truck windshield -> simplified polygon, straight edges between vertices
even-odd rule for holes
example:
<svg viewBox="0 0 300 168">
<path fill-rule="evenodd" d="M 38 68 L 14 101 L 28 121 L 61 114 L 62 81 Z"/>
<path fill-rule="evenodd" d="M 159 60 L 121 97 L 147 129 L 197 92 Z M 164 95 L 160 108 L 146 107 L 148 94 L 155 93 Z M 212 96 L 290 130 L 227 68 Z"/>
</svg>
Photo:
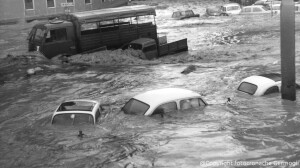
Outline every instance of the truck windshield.
<svg viewBox="0 0 300 168">
<path fill-rule="evenodd" d="M 41 42 L 42 42 L 43 38 L 44 40 L 45 33 L 45 29 L 43 29 L 37 28 L 35 32 L 34 39 L 34 41 Z"/>
<path fill-rule="evenodd" d="M 139 101 L 135 99 L 130 99 L 125 105 L 122 109 L 123 110 L 125 114 L 137 114 L 144 115 L 144 113 L 148 110 L 150 106 L 147 104 L 143 102 Z"/>
<path fill-rule="evenodd" d="M 130 48 L 136 50 L 142 50 L 142 45 L 140 44 L 133 43 L 129 44 L 128 48 Z"/>
</svg>

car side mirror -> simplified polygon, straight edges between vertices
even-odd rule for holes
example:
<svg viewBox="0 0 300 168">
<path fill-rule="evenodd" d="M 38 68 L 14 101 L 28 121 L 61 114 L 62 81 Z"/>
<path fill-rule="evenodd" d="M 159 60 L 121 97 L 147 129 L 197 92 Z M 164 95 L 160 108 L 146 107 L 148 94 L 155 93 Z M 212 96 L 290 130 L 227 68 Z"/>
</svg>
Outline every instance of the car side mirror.
<svg viewBox="0 0 300 168">
<path fill-rule="evenodd" d="M 154 111 L 152 115 L 161 115 L 162 119 L 164 116 L 164 112 L 165 114 L 164 109 L 158 108 L 160 109 L 157 109 Z"/>
</svg>

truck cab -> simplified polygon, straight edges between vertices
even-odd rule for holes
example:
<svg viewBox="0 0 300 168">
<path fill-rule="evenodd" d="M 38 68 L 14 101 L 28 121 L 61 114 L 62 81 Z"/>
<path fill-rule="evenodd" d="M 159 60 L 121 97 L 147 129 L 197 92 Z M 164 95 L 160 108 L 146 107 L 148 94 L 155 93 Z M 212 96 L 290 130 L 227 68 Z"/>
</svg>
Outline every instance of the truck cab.
<svg viewBox="0 0 300 168">
<path fill-rule="evenodd" d="M 145 58 L 142 59 L 146 59 L 150 60 L 158 57 L 158 52 L 157 45 L 155 40 L 150 38 L 142 38 L 135 40 L 129 43 L 128 47 L 129 49 L 140 50 L 142 51 L 145 57 Z"/>
<path fill-rule="evenodd" d="M 69 22 L 70 21 L 58 20 L 53 20 L 55 21 L 50 21 L 45 23 L 41 23 L 34 26 L 31 31 L 28 37 L 28 42 L 29 40 L 28 47 L 29 51 L 37 51 L 41 52 L 44 56 L 50 59 L 51 58 L 55 56 L 60 54 L 65 55 L 72 55 L 76 53 L 76 47 L 74 33 L 74 28 L 73 23 Z"/>
</svg>

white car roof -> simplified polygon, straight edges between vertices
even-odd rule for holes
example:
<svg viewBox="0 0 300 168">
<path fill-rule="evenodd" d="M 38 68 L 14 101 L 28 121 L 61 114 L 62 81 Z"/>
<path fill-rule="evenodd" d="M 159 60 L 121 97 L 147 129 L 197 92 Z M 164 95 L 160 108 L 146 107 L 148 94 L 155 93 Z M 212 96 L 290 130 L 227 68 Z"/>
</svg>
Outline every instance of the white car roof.
<svg viewBox="0 0 300 168">
<path fill-rule="evenodd" d="M 164 89 L 151 90 L 135 96 L 134 98 L 138 100 L 142 101 L 150 105 L 159 103 L 166 102 L 174 100 L 181 99 L 185 98 L 190 97 L 200 96 L 200 94 L 190 90 L 178 88 L 162 88 Z"/>
<path fill-rule="evenodd" d="M 71 100 L 67 100 L 61 103 L 68 102 L 76 101 L 75 102 L 77 101 L 88 102 L 99 104 L 100 102 L 95 100 L 87 99 L 75 99 Z"/>
<path fill-rule="evenodd" d="M 145 115 L 148 115 L 148 113 L 158 106 L 164 103 L 180 99 L 190 98 L 194 97 L 198 97 L 201 98 L 201 95 L 193 91 L 185 89 L 177 88 L 162 88 L 164 89 L 151 90 L 135 96 L 133 98 L 143 102 L 149 105 L 150 105 L 150 107 L 147 111 Z"/>
<path fill-rule="evenodd" d="M 267 89 L 273 86 L 277 85 L 278 82 L 276 82 L 273 80 L 266 77 L 260 76 L 251 76 L 246 78 L 241 82 L 245 82 L 257 85 L 258 86 L 257 90 L 254 95 L 260 95 L 264 93 Z"/>
</svg>

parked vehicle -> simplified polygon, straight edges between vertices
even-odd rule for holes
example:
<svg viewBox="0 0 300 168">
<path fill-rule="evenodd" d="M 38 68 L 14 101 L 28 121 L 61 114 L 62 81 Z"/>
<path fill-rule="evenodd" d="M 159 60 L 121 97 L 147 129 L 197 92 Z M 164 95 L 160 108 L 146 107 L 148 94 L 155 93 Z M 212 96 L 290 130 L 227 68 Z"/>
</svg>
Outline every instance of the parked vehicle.
<svg viewBox="0 0 300 168">
<path fill-rule="evenodd" d="M 201 16 L 199 14 L 195 14 L 192 10 L 188 10 L 184 11 L 179 11 L 173 12 L 172 17 L 172 18 L 176 19 L 180 19 L 180 20 L 193 17 L 197 17 Z"/>
<path fill-rule="evenodd" d="M 167 43 L 159 45 L 159 43 L 153 39 L 149 38 L 140 38 L 129 43 L 128 48 L 131 49 L 137 50 L 141 50 L 144 55 L 144 58 L 141 59 L 149 59 L 149 60 L 160 57 L 166 55 L 174 53 L 183 51 L 187 51 L 188 49 L 187 43 L 187 39 L 184 39 L 170 43 Z"/>
<path fill-rule="evenodd" d="M 264 6 L 262 5 L 253 5 L 251 6 L 246 6 L 242 8 L 242 10 L 241 14 L 251 15 L 254 14 L 270 14 L 271 12 L 271 10 L 270 10 Z"/>
<path fill-rule="evenodd" d="M 95 124 L 100 116 L 101 114 L 101 109 L 100 102 L 93 100 L 79 99 L 77 100 L 72 100 L 66 101 L 60 104 L 54 112 L 52 116 L 51 123 L 52 124 L 64 124 L 68 125 L 89 124 Z"/>
<path fill-rule="evenodd" d="M 214 8 L 207 8 L 206 11 L 207 15 L 212 16 L 227 16 L 231 15 L 240 14 L 241 10 L 241 8 L 239 4 L 235 3 L 228 3 L 230 4 L 226 4 L 220 7 Z"/>
<path fill-rule="evenodd" d="M 281 7 L 281 3 L 276 3 L 278 4 L 274 4 L 269 6 L 270 10 L 274 13 L 280 13 Z M 295 3 L 295 13 L 300 13 L 300 4 L 299 3 Z"/>
<path fill-rule="evenodd" d="M 275 5 L 271 5 L 270 8 L 272 12 L 277 14 L 280 13 L 281 4 L 273 4 Z"/>
<path fill-rule="evenodd" d="M 158 40 L 157 33 L 157 27 L 155 23 L 155 17 L 156 13 L 154 7 L 143 5 L 138 5 L 136 6 L 129 6 L 123 7 L 81 12 L 64 15 L 59 19 L 45 23 L 36 24 L 32 29 L 28 37 L 29 43 L 29 51 L 40 51 L 45 56 L 50 59 L 57 55 L 64 55 L 68 56 L 80 53 L 86 53 L 93 52 L 105 49 L 116 49 L 134 40 L 142 37 L 154 39 L 156 41 Z"/>
<path fill-rule="evenodd" d="M 248 94 L 256 96 L 260 96 L 267 95 L 272 93 L 276 93 L 280 92 L 281 88 L 281 76 L 280 74 L 272 73 L 270 74 L 266 74 L 251 76 L 244 79 L 242 81 L 239 86 L 237 90 Z M 296 88 L 300 88 L 300 87 L 297 83 L 296 86 Z"/>
<path fill-rule="evenodd" d="M 206 106 L 207 104 L 201 97 L 201 95 L 193 91 L 185 89 L 175 88 L 165 88 L 163 89 L 151 90 L 135 96 L 128 101 L 121 110 L 126 114 L 133 114 L 144 115 L 149 116 L 157 114 L 163 115 L 165 113 L 174 112 L 178 110 L 184 110 L 194 108 L 200 108 Z"/>
</svg>

